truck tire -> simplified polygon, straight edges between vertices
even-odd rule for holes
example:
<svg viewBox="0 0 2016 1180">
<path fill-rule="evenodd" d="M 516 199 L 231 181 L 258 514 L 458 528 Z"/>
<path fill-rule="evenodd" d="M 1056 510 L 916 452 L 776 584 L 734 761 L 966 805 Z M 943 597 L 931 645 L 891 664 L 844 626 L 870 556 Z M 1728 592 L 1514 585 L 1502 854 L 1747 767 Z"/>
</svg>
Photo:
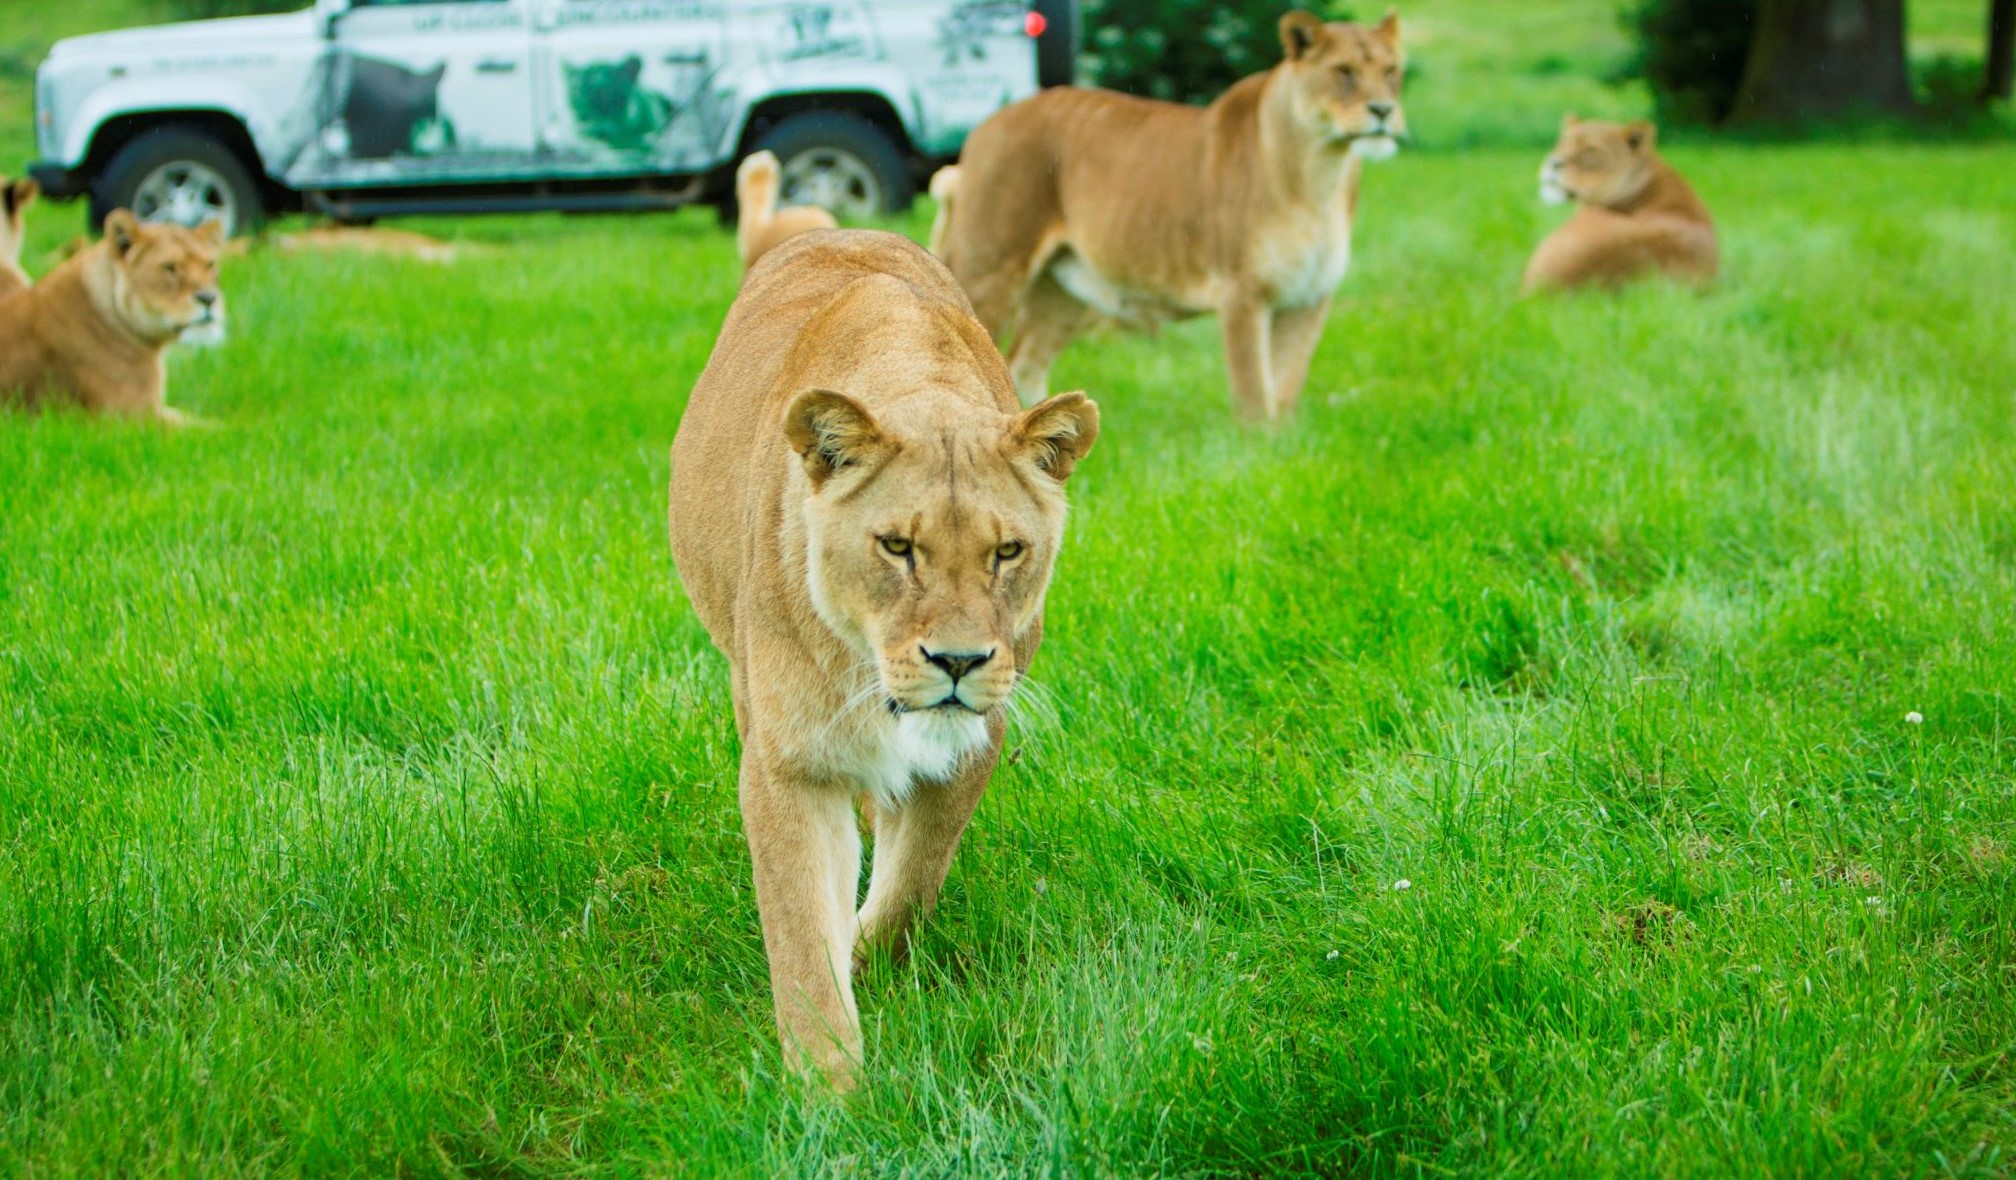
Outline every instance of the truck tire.
<svg viewBox="0 0 2016 1180">
<path fill-rule="evenodd" d="M 127 208 L 142 220 L 169 221 L 191 226 L 213 219 L 223 221 L 227 235 L 250 234 L 263 223 L 266 212 L 261 190 L 235 151 L 203 128 L 171 124 L 146 130 L 119 148 L 90 185 L 90 220 L 95 229 L 113 209 Z"/>
<path fill-rule="evenodd" d="M 770 150 L 780 159 L 781 204 L 817 204 L 841 217 L 854 219 L 907 211 L 914 196 L 914 184 L 902 151 L 883 130 L 861 117 L 847 112 L 825 111 L 789 116 L 764 133 L 751 150 Z"/>
</svg>

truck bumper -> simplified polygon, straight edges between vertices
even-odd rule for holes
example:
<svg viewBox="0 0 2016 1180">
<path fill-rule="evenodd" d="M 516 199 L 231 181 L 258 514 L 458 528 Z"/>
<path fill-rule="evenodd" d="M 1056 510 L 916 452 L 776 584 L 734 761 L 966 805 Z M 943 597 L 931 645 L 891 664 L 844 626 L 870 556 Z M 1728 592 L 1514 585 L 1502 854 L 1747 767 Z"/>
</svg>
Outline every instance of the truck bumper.
<svg viewBox="0 0 2016 1180">
<path fill-rule="evenodd" d="M 40 186 L 44 195 L 53 199 L 64 199 L 73 198 L 86 192 L 89 186 L 88 178 L 79 171 L 45 161 L 36 161 L 28 166 L 28 173 Z"/>
</svg>

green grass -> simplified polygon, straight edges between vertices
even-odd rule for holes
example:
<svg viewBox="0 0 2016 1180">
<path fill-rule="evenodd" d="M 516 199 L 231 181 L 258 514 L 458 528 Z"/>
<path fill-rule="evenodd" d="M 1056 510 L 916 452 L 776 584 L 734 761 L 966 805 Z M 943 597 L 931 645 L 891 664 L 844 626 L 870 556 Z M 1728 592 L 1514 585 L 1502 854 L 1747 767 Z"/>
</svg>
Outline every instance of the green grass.
<svg viewBox="0 0 2016 1180">
<path fill-rule="evenodd" d="M 1672 154 L 1721 216 L 1727 276 L 1714 292 L 1515 301 L 1523 256 L 1558 217 L 1533 201 L 1531 150 L 1407 154 L 1369 174 L 1356 255 L 1298 422 L 1276 435 L 1233 425 L 1213 323 L 1082 341 L 1055 375 L 1101 400 L 1106 433 L 1073 480 L 1074 512 L 1032 697 L 915 957 L 863 983 L 869 1083 L 838 1106 L 780 1079 L 734 781 L 726 671 L 678 592 L 663 529 L 668 442 L 735 285 L 732 242 L 704 215 L 411 222 L 485 248 L 452 267 L 260 253 L 227 265 L 233 341 L 171 358 L 170 400 L 224 425 L 183 435 L 70 417 L 0 417 L 0 1176 L 207 1175 L 977 1175 L 2008 1176 L 2016 1163 L 2016 346 L 2009 323 L 2016 147 L 1680 147 Z M 75 209 L 38 209 L 31 270 L 78 227 Z"/>
<path fill-rule="evenodd" d="M 864 984 L 870 1084 L 852 1106 L 831 1108 L 780 1082 L 738 818 L 725 670 L 678 595 L 663 536 L 666 446 L 734 284 L 731 243 L 705 218 L 471 220 L 458 229 L 493 250 L 451 267 L 262 254 L 231 265 L 232 344 L 173 359 L 172 399 L 225 425 L 187 435 L 60 417 L 0 423 L 0 1169 L 15 1174 L 1042 1174 L 2007 1175 L 2015 1149 L 2016 642 L 2016 341 L 2007 330 L 2008 149 L 1737 149 L 1678 157 L 1724 217 L 1728 273 L 1720 289 L 1520 303 L 1510 297 L 1523 253 L 1553 219 L 1532 202 L 1526 153 L 1404 157 L 1371 176 L 1358 253 L 1299 423 L 1276 437 L 1232 425 L 1212 326 L 1084 342 L 1057 374 L 1101 399 L 1108 430 L 1082 473 L 1030 709 L 915 960 Z"/>
</svg>

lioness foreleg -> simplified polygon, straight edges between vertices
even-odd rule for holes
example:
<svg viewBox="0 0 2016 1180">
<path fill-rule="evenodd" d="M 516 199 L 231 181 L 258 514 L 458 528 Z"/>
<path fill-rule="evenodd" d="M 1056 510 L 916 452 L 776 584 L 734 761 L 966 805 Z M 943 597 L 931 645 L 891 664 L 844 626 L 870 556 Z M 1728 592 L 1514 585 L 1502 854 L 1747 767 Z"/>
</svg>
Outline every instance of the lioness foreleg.
<svg viewBox="0 0 2016 1180">
<path fill-rule="evenodd" d="M 861 1058 L 861 1039 L 850 979 L 861 846 L 848 793 L 831 785 L 807 782 L 766 770 L 753 752 L 744 750 L 739 791 L 771 981 L 775 1013 L 787 1061 L 801 1072 L 817 1071 L 837 1089 L 850 1089 Z"/>
<path fill-rule="evenodd" d="M 1326 298 L 1312 307 L 1276 310 L 1271 325 L 1271 366 L 1274 384 L 1273 404 L 1275 413 L 1283 415 L 1293 412 L 1301 394 L 1329 312 L 1330 300 Z"/>
<path fill-rule="evenodd" d="M 1236 296 L 1219 311 L 1230 386 L 1236 410 L 1244 418 L 1257 421 L 1273 417 L 1277 411 L 1272 394 L 1271 355 L 1272 312 L 1263 301 L 1251 296 Z"/>
<path fill-rule="evenodd" d="M 936 901 L 963 834 L 991 777 L 998 753 L 998 744 L 971 758 L 948 784 L 921 783 L 900 809 L 876 809 L 873 861 L 869 890 L 860 915 L 856 966 L 873 948 L 886 945 L 893 957 L 902 958 L 915 924 L 929 914 Z"/>
<path fill-rule="evenodd" d="M 1007 363 L 1021 403 L 1031 407 L 1048 396 L 1048 373 L 1057 358 L 1091 319 L 1092 311 L 1063 288 L 1047 270 L 1033 280 L 1023 298 L 1015 327 L 1015 335 Z"/>
</svg>

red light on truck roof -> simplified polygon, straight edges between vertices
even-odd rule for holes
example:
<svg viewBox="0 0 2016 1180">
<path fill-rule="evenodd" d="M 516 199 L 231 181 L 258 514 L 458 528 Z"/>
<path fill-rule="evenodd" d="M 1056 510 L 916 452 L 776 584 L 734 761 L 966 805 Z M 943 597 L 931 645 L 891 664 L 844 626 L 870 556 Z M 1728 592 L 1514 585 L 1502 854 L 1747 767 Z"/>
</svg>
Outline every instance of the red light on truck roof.
<svg viewBox="0 0 2016 1180">
<path fill-rule="evenodd" d="M 1035 11 L 1030 11 L 1025 14 L 1024 31 L 1031 38 L 1041 37 L 1047 28 L 1047 20 L 1042 13 Z"/>
</svg>

